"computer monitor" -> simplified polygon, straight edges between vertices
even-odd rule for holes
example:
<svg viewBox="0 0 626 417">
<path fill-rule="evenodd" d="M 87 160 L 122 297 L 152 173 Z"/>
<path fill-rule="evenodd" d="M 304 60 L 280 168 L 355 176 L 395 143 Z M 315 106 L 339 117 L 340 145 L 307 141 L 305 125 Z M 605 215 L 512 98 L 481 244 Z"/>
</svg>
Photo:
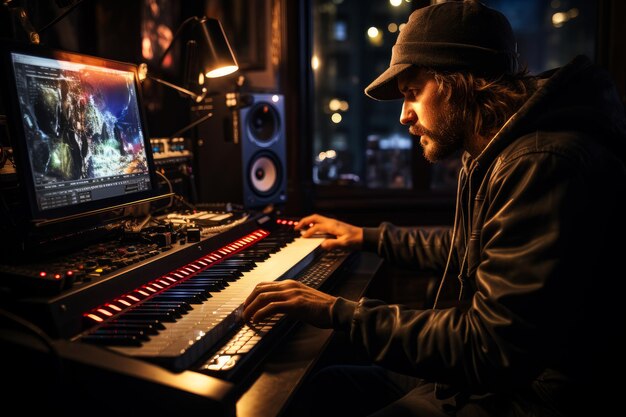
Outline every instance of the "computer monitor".
<svg viewBox="0 0 626 417">
<path fill-rule="evenodd" d="M 160 197 L 142 105 L 141 92 L 135 65 L 66 51 L 52 50 L 41 46 L 9 44 L 2 47 L 7 97 L 5 103 L 14 150 L 18 157 L 17 167 L 34 222 L 53 222 L 147 201 Z"/>
</svg>

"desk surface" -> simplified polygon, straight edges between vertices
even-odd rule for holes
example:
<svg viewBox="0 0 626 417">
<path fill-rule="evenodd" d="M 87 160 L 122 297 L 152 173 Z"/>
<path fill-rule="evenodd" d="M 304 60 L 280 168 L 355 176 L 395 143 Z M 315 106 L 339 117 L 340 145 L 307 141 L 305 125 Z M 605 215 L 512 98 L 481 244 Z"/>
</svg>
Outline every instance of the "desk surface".
<svg viewBox="0 0 626 417">
<path fill-rule="evenodd" d="M 271 417 L 278 416 L 286 407 L 298 388 L 323 352 L 332 335 L 333 331 L 328 329 L 319 329 L 304 323 L 298 323 L 271 352 L 260 366 L 258 376 L 238 400 L 236 406 L 237 417 Z M 372 253 L 359 253 L 352 267 L 334 286 L 329 292 L 336 295 L 355 300 L 362 296 L 372 279 L 378 271 L 382 263 L 381 259 Z"/>
</svg>

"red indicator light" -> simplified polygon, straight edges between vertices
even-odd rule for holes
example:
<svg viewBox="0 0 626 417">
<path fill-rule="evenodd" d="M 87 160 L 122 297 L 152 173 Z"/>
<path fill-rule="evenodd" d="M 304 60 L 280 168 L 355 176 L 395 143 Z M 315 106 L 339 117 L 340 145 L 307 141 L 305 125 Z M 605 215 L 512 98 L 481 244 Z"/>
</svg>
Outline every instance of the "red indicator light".
<svg viewBox="0 0 626 417">
<path fill-rule="evenodd" d="M 112 315 L 114 314 L 104 309 L 101 308 L 97 310 L 99 312 L 105 315 L 111 317 L 109 316 L 114 316 Z"/>
<path fill-rule="evenodd" d="M 58 273 L 54 275 L 55 280 L 56 279 L 60 279 L 62 278 L 61 274 L 58 274 Z"/>
<path fill-rule="evenodd" d="M 94 314 L 87 314 L 86 317 L 97 322 L 103 322 L 104 320 L 100 317 Z"/>
<path fill-rule="evenodd" d="M 70 270 L 66 272 L 66 275 L 69 276 L 73 276 L 74 272 L 71 270 Z"/>
<path fill-rule="evenodd" d="M 47 276 L 47 273 L 45 271 L 41 271 L 39 274 L 40 278 L 41 276 L 42 278 Z"/>
</svg>

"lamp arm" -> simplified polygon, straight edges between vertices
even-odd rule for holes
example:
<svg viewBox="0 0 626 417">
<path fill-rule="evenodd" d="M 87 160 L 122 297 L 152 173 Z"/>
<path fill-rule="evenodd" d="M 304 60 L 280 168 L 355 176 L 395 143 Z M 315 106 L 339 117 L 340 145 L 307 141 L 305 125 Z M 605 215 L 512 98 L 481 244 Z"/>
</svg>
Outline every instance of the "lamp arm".
<svg viewBox="0 0 626 417">
<path fill-rule="evenodd" d="M 172 138 L 179 137 L 183 133 L 196 126 L 211 118 L 214 115 L 211 111 L 204 116 L 196 120 L 184 127 L 180 129 L 169 137 L 170 139 Z"/>
<path fill-rule="evenodd" d="M 171 88 L 179 92 L 187 95 L 191 97 L 195 102 L 200 103 L 206 96 L 208 92 L 207 88 L 203 88 L 201 94 L 197 94 L 185 88 L 181 87 L 177 85 L 149 74 L 147 64 L 142 62 L 138 67 L 138 76 L 141 82 L 146 78 L 150 78 L 156 82 Z"/>
<path fill-rule="evenodd" d="M 206 95 L 206 89 L 203 89 L 203 93 L 199 95 L 189 90 L 159 78 L 153 76 L 148 73 L 147 77 L 159 83 L 167 86 L 180 92 L 190 96 L 194 101 L 199 102 L 203 100 Z"/>
<path fill-rule="evenodd" d="M 79 0 L 75 3 L 68 9 L 60 15 L 44 26 L 38 31 L 39 33 L 43 32 L 49 28 L 50 27 L 54 25 L 59 21 L 61 20 L 67 15 L 72 12 L 75 8 L 81 4 L 84 0 Z"/>
</svg>

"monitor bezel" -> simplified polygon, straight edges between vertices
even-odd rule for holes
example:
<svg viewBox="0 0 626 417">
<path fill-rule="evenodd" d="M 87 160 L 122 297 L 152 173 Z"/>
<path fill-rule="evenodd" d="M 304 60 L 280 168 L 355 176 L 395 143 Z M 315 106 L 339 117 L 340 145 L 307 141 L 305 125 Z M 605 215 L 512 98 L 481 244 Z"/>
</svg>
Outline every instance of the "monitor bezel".
<svg viewBox="0 0 626 417">
<path fill-rule="evenodd" d="M 150 142 L 150 137 L 146 121 L 145 108 L 136 64 L 76 52 L 57 49 L 39 45 L 33 45 L 10 42 L 3 42 L 1 49 L 2 69 L 5 75 L 2 82 L 4 94 L 4 103 L 11 142 L 15 156 L 19 181 L 22 185 L 22 193 L 29 207 L 30 221 L 35 224 L 48 224 L 88 216 L 148 202 L 170 196 L 170 194 L 160 190 Z M 151 189 L 124 195 L 43 210 L 38 206 L 33 173 L 26 142 L 26 134 L 23 124 L 16 82 L 16 77 L 11 57 L 12 53 L 22 54 L 83 64 L 124 71 L 132 73 L 135 87 L 141 128 L 144 135 L 144 146 L 148 167 Z"/>
</svg>

